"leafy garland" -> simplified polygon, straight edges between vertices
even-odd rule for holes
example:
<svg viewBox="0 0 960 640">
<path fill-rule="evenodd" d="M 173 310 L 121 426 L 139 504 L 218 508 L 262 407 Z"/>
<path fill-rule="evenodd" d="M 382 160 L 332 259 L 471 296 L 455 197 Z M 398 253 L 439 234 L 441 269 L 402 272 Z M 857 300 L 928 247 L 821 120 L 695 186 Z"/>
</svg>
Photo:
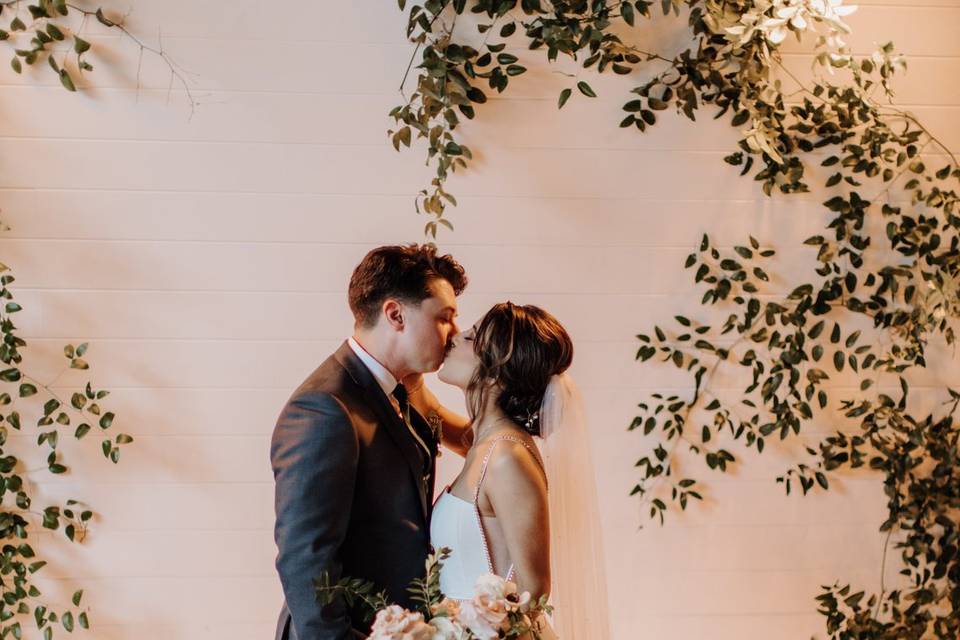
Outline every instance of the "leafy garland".
<svg viewBox="0 0 960 640">
<path fill-rule="evenodd" d="M 828 167 L 824 184 L 834 194 L 823 204 L 831 215 L 823 234 L 805 240 L 816 253 L 815 274 L 784 296 L 771 289 L 765 263 L 776 254 L 752 237 L 729 252 L 713 246 L 706 235 L 685 265 L 705 290 L 701 303 L 723 309 L 727 319 L 717 327 L 676 315 L 674 328 L 639 335 L 638 361 L 663 360 L 689 373 L 694 389 L 691 397 L 654 395 L 630 425 L 659 440 L 651 455 L 637 461 L 640 478 L 632 492 L 660 523 L 671 505 L 684 510 L 690 500 L 702 499 L 696 479 L 678 477 L 676 463 L 681 454 L 701 457 L 709 469 L 725 473 L 737 458 L 719 443 L 738 441 L 762 454 L 768 438 L 790 439 L 815 420 L 846 423 L 806 451 L 809 457 L 777 478 L 787 492 L 828 489 L 831 473 L 865 466 L 882 475 L 889 514 L 879 529 L 886 534 L 883 575 L 890 545 L 899 551 L 901 583 L 869 594 L 846 583 L 825 587 L 817 600 L 832 638 L 956 638 L 960 630 L 960 431 L 956 419 L 960 391 L 944 389 L 942 409 L 921 416 L 911 410 L 908 371 L 926 367 L 928 349 L 955 343 L 953 324 L 960 315 L 960 166 L 952 153 L 910 113 L 893 105 L 889 80 L 906 65 L 890 43 L 865 58 L 852 55 L 844 43 L 846 7 L 841 0 L 661 0 L 662 14 L 686 12 L 692 45 L 675 56 L 663 56 L 622 41 L 613 28 L 652 16 L 650 1 L 433 0 L 409 6 L 407 35 L 421 53 L 416 91 L 390 112 L 399 128 L 389 131 L 394 147 L 411 146 L 413 133 L 427 140 L 428 159 L 437 169 L 430 188 L 419 192 L 416 209 L 431 216 L 425 232 L 435 239 L 439 226 L 453 227 L 443 214 L 457 200 L 443 188 L 452 173 L 467 166 L 472 150 L 456 141 L 457 126 L 487 100 L 482 84 L 501 94 L 525 70 L 518 56 L 506 51 L 508 38 L 523 35 L 526 50 L 546 50 L 549 62 L 564 54 L 588 69 L 625 75 L 646 62 L 665 66 L 649 81 L 632 89 L 620 126 L 644 131 L 658 122 L 657 113 L 671 108 L 691 119 L 706 106 L 742 131 L 737 150 L 724 159 L 760 183 L 765 194 L 809 192 L 809 167 Z M 779 46 L 790 33 L 816 36 L 814 80 L 804 84 L 783 66 Z M 474 48 L 455 36 L 457 17 L 468 11 L 479 18 L 483 44 Z M 721 367 L 750 381 L 730 400 L 710 383 Z M 832 404 L 826 383 L 832 374 L 853 377 L 859 385 Z M 589 98 L 597 94 L 582 79 L 559 93 L 560 109 L 576 91 Z M 785 94 L 777 75 L 788 75 L 798 88 Z"/>
<path fill-rule="evenodd" d="M 101 402 L 110 392 L 94 389 L 89 381 L 82 390 L 72 394 L 69 403 L 64 402 L 52 385 L 68 370 L 88 370 L 90 365 L 83 359 L 88 344 L 64 346 L 64 355 L 69 363 L 51 382 L 42 382 L 24 370 L 22 349 L 28 343 L 17 335 L 12 316 L 22 310 L 8 287 L 16 280 L 5 265 L 0 265 L 0 300 L 6 300 L 0 316 L 0 332 L 3 336 L 0 358 L 6 368 L 0 371 L 0 382 L 16 385 L 14 390 L 0 392 L 0 522 L 0 539 L 4 540 L 0 572 L 0 637 L 20 638 L 22 631 L 20 616 L 32 616 L 46 639 L 53 638 L 53 625 L 59 621 L 69 633 L 76 627 L 89 628 L 88 611 L 55 608 L 44 598 L 32 579 L 47 563 L 29 541 L 37 536 L 35 524 L 39 522 L 44 529 L 59 530 L 72 542 L 82 542 L 94 513 L 78 500 L 72 499 L 37 510 L 33 503 L 31 479 L 36 470 L 24 469 L 20 443 L 8 440 L 11 430 L 21 433 L 25 414 L 40 413 L 34 424 L 40 430 L 36 446 L 49 449 L 46 459 L 46 470 L 57 475 L 68 471 L 58 449 L 62 430 L 76 425 L 72 435 L 79 441 L 93 431 L 92 422 L 105 434 L 100 446 L 104 456 L 114 463 L 118 463 L 121 447 L 134 441 L 130 435 L 119 433 L 111 439 L 106 432 L 113 426 L 115 414 L 102 408 Z M 73 607 L 80 607 L 83 591 L 78 589 L 72 596 Z M 8 494 L 15 504 L 7 504 Z"/>
<path fill-rule="evenodd" d="M 65 401 L 52 386 L 68 371 L 87 371 L 90 365 L 83 359 L 89 345 L 65 345 L 63 351 L 67 363 L 61 373 L 45 383 L 24 368 L 22 348 L 28 343 L 18 335 L 12 316 L 22 310 L 9 287 L 16 280 L 6 265 L 0 264 L 0 362 L 0 386 L 15 385 L 8 391 L 0 390 L 0 538 L 3 542 L 0 564 L 0 638 L 22 638 L 24 620 L 32 619 L 46 640 L 52 639 L 57 622 L 68 632 L 90 626 L 88 609 L 81 609 L 83 589 L 75 591 L 71 597 L 72 607 L 52 602 L 44 596 L 33 580 L 48 562 L 31 543 L 38 535 L 37 524 L 52 531 L 61 530 L 68 541 L 82 543 L 95 513 L 75 498 L 39 509 L 35 506 L 31 481 L 38 470 L 24 468 L 23 444 L 8 437 L 14 432 L 21 432 L 26 421 L 33 421 L 40 431 L 36 443 L 41 450 L 48 449 L 45 470 L 54 475 L 69 472 L 58 448 L 63 432 L 69 428 L 77 441 L 86 438 L 96 427 L 102 434 L 100 449 L 104 457 L 113 463 L 119 462 L 121 449 L 134 441 L 127 433 L 109 434 L 116 416 L 101 404 L 110 391 L 95 389 L 89 381 Z M 108 17 L 102 9 L 85 9 L 63 0 L 41 0 L 35 4 L 1 0 L 0 18 L 10 14 L 9 29 L 0 29 L 0 39 L 15 46 L 11 66 L 17 73 L 45 58 L 65 89 L 78 90 L 67 62 L 76 74 L 94 70 L 85 57 L 92 45 L 78 34 L 89 17 L 130 37 L 140 46 L 141 56 L 146 50 L 162 58 L 184 87 L 192 108 L 196 106 L 187 82 L 163 49 L 147 46 L 124 28 L 122 20 Z M 57 43 L 73 40 L 72 50 L 56 61 Z M 81 15 L 80 27 L 74 32 L 63 22 L 73 14 Z M 17 46 L 25 38 L 29 38 L 29 47 Z"/>
<path fill-rule="evenodd" d="M 117 31 L 131 39 L 139 47 L 141 59 L 145 51 L 162 58 L 171 72 L 171 86 L 175 78 L 183 89 L 189 101 L 192 113 L 197 104 L 194 98 L 189 84 L 181 69 L 162 47 L 154 47 L 146 44 L 127 29 L 122 18 L 107 15 L 102 8 L 88 9 L 64 0 L 38 0 L 34 5 L 18 0 L 0 0 L 0 20 L 13 7 L 13 14 L 7 29 L 0 28 L 0 41 L 7 41 L 14 45 L 14 54 L 10 62 L 12 69 L 20 75 L 24 70 L 24 65 L 31 66 L 46 58 L 48 64 L 66 90 L 73 92 L 77 90 L 75 75 L 93 71 L 93 66 L 83 57 L 91 50 L 92 44 L 80 36 L 88 19 L 92 18 L 104 26 Z M 80 26 L 74 30 L 67 23 L 75 14 L 80 16 Z M 57 44 L 72 41 L 72 50 L 63 51 Z M 28 38 L 29 46 L 16 46 Z M 62 53 L 59 63 L 56 57 L 57 53 Z M 138 87 L 139 91 L 139 69 L 138 65 Z M 26 12 L 21 10 L 25 4 Z"/>
</svg>

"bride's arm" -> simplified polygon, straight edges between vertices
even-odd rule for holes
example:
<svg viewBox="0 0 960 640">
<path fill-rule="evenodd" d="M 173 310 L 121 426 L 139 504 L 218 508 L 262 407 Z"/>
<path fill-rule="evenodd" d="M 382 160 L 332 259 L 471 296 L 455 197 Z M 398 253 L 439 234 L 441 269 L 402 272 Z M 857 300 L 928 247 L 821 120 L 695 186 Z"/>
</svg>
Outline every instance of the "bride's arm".
<svg viewBox="0 0 960 640">
<path fill-rule="evenodd" d="M 529 451 L 519 443 L 504 441 L 497 446 L 488 464 L 488 470 L 482 486 L 502 529 L 509 555 L 514 564 L 515 578 L 519 592 L 529 591 L 532 601 L 550 593 L 551 579 L 550 572 L 549 517 L 546 482 L 542 471 Z"/>
<path fill-rule="evenodd" d="M 441 422 L 441 438 L 442 444 L 452 451 L 464 457 L 472 442 L 473 436 L 469 419 L 449 409 L 442 404 L 424 383 L 422 374 L 415 374 L 404 378 L 403 383 L 408 392 L 410 403 L 417 411 L 429 421 L 431 414 L 438 416 Z"/>
</svg>

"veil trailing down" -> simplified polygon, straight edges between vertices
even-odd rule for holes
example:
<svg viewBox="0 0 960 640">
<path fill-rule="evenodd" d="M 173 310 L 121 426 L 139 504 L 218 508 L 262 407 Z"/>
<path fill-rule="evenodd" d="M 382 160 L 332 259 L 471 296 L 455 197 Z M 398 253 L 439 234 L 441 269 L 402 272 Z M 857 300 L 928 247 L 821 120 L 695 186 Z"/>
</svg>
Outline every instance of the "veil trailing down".
<svg viewBox="0 0 960 640">
<path fill-rule="evenodd" d="M 553 625 L 558 636 L 565 640 L 601 639 L 610 637 L 604 555 L 595 471 L 591 453 L 591 443 L 580 393 L 570 376 L 563 374 L 551 378 L 542 403 L 540 416 L 542 440 L 540 446 L 547 474 L 550 521 L 551 568 L 551 601 L 554 606 Z"/>
</svg>

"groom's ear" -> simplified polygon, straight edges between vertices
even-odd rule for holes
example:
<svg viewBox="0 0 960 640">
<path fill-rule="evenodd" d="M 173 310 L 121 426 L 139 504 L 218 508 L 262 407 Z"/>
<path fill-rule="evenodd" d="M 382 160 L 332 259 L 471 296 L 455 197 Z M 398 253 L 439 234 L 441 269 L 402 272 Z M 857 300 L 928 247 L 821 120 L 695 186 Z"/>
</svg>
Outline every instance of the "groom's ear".
<svg viewBox="0 0 960 640">
<path fill-rule="evenodd" d="M 382 310 L 385 320 L 394 330 L 400 331 L 403 329 L 405 322 L 403 306 L 396 300 L 392 299 L 388 299 L 384 302 Z"/>
</svg>

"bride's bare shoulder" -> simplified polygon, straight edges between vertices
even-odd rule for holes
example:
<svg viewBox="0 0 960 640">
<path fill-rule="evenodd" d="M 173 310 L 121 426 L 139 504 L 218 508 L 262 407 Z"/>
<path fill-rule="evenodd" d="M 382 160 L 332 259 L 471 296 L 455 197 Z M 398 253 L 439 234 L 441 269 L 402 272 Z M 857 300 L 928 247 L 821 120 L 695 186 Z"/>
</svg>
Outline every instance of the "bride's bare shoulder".
<svg viewBox="0 0 960 640">
<path fill-rule="evenodd" d="M 539 460 L 539 455 L 532 439 L 521 435 L 513 435 L 509 438 L 493 439 L 487 447 L 490 451 L 487 467 L 487 480 L 495 488 L 504 488 L 516 491 L 525 487 L 539 492 L 543 487 L 543 473 Z"/>
</svg>

